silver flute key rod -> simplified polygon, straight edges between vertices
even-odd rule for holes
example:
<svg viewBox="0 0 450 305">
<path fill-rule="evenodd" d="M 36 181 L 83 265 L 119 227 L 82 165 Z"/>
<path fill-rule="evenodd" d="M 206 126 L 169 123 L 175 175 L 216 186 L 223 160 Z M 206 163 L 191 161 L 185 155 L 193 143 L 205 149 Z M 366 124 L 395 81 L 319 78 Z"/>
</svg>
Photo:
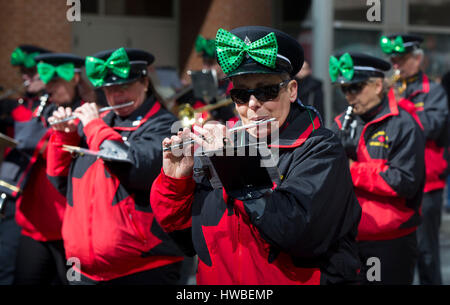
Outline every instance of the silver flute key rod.
<svg viewBox="0 0 450 305">
<path fill-rule="evenodd" d="M 105 107 L 99 109 L 99 113 L 100 113 L 111 110 L 123 108 L 130 106 L 134 104 L 134 101 L 131 101 L 126 103 L 118 105 Z M 51 126 L 57 124 L 69 121 L 78 118 L 75 116 L 71 116 L 64 119 L 50 123 Z"/>
<path fill-rule="evenodd" d="M 266 124 L 270 122 L 275 121 L 275 118 L 270 118 L 272 119 L 258 121 L 250 124 L 236 127 L 229 130 L 230 133 L 236 132 L 241 130 L 246 129 L 252 128 L 261 125 Z M 195 143 L 195 140 L 191 140 L 189 141 L 177 144 L 171 146 L 163 147 L 163 152 L 168 151 L 175 148 L 178 148 Z"/>
</svg>

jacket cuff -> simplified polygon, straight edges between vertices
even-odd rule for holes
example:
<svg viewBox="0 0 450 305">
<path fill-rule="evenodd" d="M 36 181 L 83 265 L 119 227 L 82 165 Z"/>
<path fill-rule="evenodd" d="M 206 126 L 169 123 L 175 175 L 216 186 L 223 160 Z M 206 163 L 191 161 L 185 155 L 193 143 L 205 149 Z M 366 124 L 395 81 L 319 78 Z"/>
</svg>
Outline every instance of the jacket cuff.
<svg viewBox="0 0 450 305">
<path fill-rule="evenodd" d="M 61 131 L 55 131 L 57 130 L 53 131 L 51 135 L 52 143 L 56 145 L 61 145 L 65 144 L 74 145 L 78 144 L 80 140 L 80 137 L 77 132 L 71 132 L 69 133 Z"/>
<path fill-rule="evenodd" d="M 175 194 L 190 194 L 194 192 L 196 184 L 194 180 L 192 175 L 180 178 L 174 178 L 166 175 L 164 172 L 163 168 L 161 168 L 161 179 L 160 181 L 162 185 L 166 190 L 170 192 L 170 195 Z"/>
</svg>

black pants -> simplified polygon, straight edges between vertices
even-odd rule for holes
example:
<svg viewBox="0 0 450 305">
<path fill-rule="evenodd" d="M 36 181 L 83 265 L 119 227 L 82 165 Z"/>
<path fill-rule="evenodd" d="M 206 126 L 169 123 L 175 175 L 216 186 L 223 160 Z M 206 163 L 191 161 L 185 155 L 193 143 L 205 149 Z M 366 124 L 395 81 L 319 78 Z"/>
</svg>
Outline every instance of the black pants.
<svg viewBox="0 0 450 305">
<path fill-rule="evenodd" d="M 376 241 L 362 241 L 358 242 L 358 247 L 362 265 L 360 274 L 362 284 L 407 285 L 412 284 L 414 277 L 414 271 L 418 256 L 416 231 L 410 234 L 396 239 Z M 368 267 L 367 262 L 373 257 L 378 258 L 380 263 L 380 281 L 370 281 L 367 276 L 367 273 L 373 271 L 373 262 Z"/>
<path fill-rule="evenodd" d="M 27 236 L 21 235 L 19 245 L 17 256 L 14 284 L 21 285 L 35 285 L 68 284 L 66 275 L 67 269 L 63 244 L 63 240 L 46 242 L 39 242 Z"/>
<path fill-rule="evenodd" d="M 180 273 L 182 266 L 182 262 L 176 262 L 168 265 L 153 269 L 136 273 L 108 281 L 95 281 L 83 275 L 78 273 L 73 276 L 74 279 L 69 282 L 70 285 L 175 285 L 179 283 L 180 277 Z M 81 266 L 82 269 L 82 263 Z"/>
<path fill-rule="evenodd" d="M 17 224 L 15 220 L 15 202 L 10 200 L 5 203 L 5 217 L 0 219 L 0 285 L 9 285 L 13 284 L 14 278 L 14 268 L 15 270 L 17 252 L 21 230 L 21 229 Z"/>
<path fill-rule="evenodd" d="M 417 266 L 419 275 L 420 284 L 425 285 L 438 285 L 442 284 L 440 255 L 439 232 L 441 221 L 443 198 L 443 190 L 431 191 L 433 192 L 424 193 L 422 205 L 422 223 L 418 228 L 417 232 L 419 253 L 419 257 Z"/>
</svg>

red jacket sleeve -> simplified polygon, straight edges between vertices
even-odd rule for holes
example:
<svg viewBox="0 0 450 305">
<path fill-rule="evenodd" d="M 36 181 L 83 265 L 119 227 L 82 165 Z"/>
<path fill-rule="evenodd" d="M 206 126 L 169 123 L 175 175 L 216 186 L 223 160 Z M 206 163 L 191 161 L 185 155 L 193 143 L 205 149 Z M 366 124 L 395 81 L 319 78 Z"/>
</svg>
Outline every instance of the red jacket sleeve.
<svg viewBox="0 0 450 305">
<path fill-rule="evenodd" d="M 192 205 L 196 183 L 191 176 L 177 179 L 165 175 L 163 169 L 154 182 L 151 189 L 150 200 L 151 206 L 155 217 L 165 232 L 170 232 L 181 230 L 191 227 L 192 215 Z"/>
<path fill-rule="evenodd" d="M 103 141 L 108 140 L 123 142 L 121 135 L 112 128 L 105 123 L 101 118 L 90 121 L 85 127 L 84 125 L 83 131 L 86 136 L 87 142 L 89 149 L 96 151 L 99 151 L 101 145 Z"/>
<path fill-rule="evenodd" d="M 47 148 L 47 175 L 52 176 L 50 177 L 66 176 L 68 175 L 69 167 L 72 160 L 71 152 L 62 151 L 62 146 L 63 144 L 75 146 L 79 144 L 80 140 L 79 136 L 76 132 L 68 133 L 58 131 L 54 131 L 51 136 Z"/>
<path fill-rule="evenodd" d="M 384 162 L 354 162 L 350 168 L 352 178 L 354 186 L 357 188 L 363 189 L 368 192 L 380 195 L 398 197 L 398 195 L 386 182 L 379 173 L 385 172 L 389 167 Z"/>
</svg>

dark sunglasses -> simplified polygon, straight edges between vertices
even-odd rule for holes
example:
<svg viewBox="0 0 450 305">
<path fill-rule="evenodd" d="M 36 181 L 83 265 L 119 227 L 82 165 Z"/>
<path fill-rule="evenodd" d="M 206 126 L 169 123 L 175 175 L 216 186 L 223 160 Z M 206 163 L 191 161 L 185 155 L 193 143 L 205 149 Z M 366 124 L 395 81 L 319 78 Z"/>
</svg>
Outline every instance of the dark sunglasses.
<svg viewBox="0 0 450 305">
<path fill-rule="evenodd" d="M 344 95 L 348 94 L 355 95 L 360 93 L 367 84 L 367 82 L 358 82 L 360 83 L 356 83 L 348 85 L 344 85 L 340 86 L 341 90 Z"/>
<path fill-rule="evenodd" d="M 292 80 L 286 80 L 278 84 L 270 85 L 257 88 L 253 89 L 234 89 L 230 90 L 230 96 L 234 103 L 241 105 L 248 103 L 252 94 L 259 101 L 264 102 L 274 100 L 278 95 L 280 90 Z"/>
</svg>

